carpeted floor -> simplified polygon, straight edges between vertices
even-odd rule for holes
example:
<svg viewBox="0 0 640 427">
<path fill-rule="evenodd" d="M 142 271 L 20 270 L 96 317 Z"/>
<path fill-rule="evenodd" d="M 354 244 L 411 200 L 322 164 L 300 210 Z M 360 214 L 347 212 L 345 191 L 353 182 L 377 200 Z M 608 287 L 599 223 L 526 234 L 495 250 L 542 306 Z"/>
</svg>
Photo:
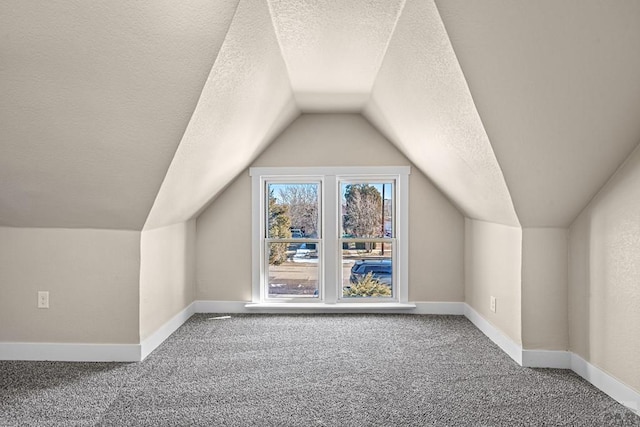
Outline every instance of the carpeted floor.
<svg viewBox="0 0 640 427">
<path fill-rule="evenodd" d="M 232 315 L 230 319 L 207 314 L 194 316 L 142 363 L 0 362 L 0 426 L 411 426 L 469 426 L 564 425 L 571 426 L 640 425 L 639 418 L 570 371 L 520 368 L 462 316 L 378 315 Z"/>
</svg>

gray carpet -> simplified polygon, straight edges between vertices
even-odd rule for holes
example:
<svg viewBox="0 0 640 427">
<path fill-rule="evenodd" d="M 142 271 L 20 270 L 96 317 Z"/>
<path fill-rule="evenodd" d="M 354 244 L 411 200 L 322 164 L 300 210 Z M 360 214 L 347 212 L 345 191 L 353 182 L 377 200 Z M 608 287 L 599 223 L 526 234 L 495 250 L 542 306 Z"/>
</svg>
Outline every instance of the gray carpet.
<svg viewBox="0 0 640 427">
<path fill-rule="evenodd" d="M 412 426 L 478 426 L 553 425 L 581 426 L 640 425 L 639 418 L 570 371 L 520 368 L 462 316 L 377 315 L 234 315 L 229 319 L 215 319 L 218 315 L 195 315 L 142 363 L 0 362 L 0 426 Z"/>
</svg>

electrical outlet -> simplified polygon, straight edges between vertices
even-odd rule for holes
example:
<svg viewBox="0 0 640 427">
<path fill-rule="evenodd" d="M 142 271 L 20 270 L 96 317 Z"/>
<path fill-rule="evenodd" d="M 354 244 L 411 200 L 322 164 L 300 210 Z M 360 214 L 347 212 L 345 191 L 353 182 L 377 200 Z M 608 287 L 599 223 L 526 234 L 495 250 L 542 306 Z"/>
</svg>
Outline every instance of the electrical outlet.
<svg viewBox="0 0 640 427">
<path fill-rule="evenodd" d="M 496 298 L 493 296 L 491 296 L 490 303 L 490 310 L 495 313 L 496 311 Z"/>
<path fill-rule="evenodd" d="M 48 309 L 49 307 L 49 292 L 47 291 L 38 291 L 38 298 L 37 307 L 40 308 Z"/>
</svg>

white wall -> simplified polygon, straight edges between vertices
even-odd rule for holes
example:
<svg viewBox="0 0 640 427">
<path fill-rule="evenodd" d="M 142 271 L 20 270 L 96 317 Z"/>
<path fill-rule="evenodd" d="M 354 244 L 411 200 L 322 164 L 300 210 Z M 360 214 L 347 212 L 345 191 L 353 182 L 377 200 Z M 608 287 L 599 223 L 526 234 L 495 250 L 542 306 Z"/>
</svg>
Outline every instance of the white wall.
<svg viewBox="0 0 640 427">
<path fill-rule="evenodd" d="M 81 229 L 13 228 L 0 227 L 0 341 L 9 342 L 90 343 L 139 343 L 138 306 L 139 300 L 138 289 L 140 260 L 139 231 L 126 231 Z M 50 309 L 38 309 L 36 303 L 38 290 L 50 291 Z"/>
<path fill-rule="evenodd" d="M 143 340 L 154 332 L 174 316 L 194 301 L 195 293 L 195 220 L 155 229 L 143 231 L 140 244 L 141 250 L 140 283 L 140 339 Z"/>
<path fill-rule="evenodd" d="M 252 295 L 251 224 L 251 182 L 248 171 L 244 171 L 197 219 L 197 237 L 196 298 L 200 300 L 251 301 Z"/>
<path fill-rule="evenodd" d="M 85 343 L 139 343 L 192 302 L 195 295 L 195 220 L 145 232 L 131 231 L 80 229 L 20 228 L 0 227 L 0 342 Z M 50 309 L 38 309 L 36 305 L 39 290 L 50 291 Z"/>
<path fill-rule="evenodd" d="M 521 272 L 522 250 L 522 232 L 520 228 L 474 220 L 466 218 L 465 223 L 465 294 L 466 302 L 482 316 L 518 344 L 522 344 L 521 327 Z M 497 301 L 495 313 L 490 310 L 490 296 L 496 297 Z"/>
<path fill-rule="evenodd" d="M 638 148 L 569 228 L 569 315 L 570 349 L 594 365 L 606 371 L 640 392 L 640 148 Z"/>
<path fill-rule="evenodd" d="M 419 170 L 412 166 L 410 184 L 409 301 L 464 301 L 464 219 L 458 211 Z M 248 171 L 244 171 L 197 219 L 197 300 L 251 301 L 251 187 Z M 409 161 L 362 117 L 356 114 L 306 114 L 299 118 L 277 138 L 256 160 L 252 166 L 333 166 L 412 165 Z"/>
<path fill-rule="evenodd" d="M 568 257 L 568 230 L 563 228 L 523 228 L 522 233 L 522 339 L 524 349 L 568 350 L 568 309 L 567 305 Z"/>
</svg>

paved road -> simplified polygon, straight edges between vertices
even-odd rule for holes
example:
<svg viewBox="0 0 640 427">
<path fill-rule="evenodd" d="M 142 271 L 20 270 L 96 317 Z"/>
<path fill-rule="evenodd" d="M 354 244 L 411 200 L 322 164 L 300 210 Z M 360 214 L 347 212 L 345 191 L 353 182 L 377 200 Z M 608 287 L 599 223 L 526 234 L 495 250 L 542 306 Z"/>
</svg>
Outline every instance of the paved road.
<svg viewBox="0 0 640 427">
<path fill-rule="evenodd" d="M 271 295 L 307 295 L 312 296 L 318 285 L 318 262 L 286 262 L 277 266 L 270 266 L 269 274 L 270 292 Z M 348 283 L 350 272 L 353 262 L 343 263 L 343 280 Z"/>
</svg>

